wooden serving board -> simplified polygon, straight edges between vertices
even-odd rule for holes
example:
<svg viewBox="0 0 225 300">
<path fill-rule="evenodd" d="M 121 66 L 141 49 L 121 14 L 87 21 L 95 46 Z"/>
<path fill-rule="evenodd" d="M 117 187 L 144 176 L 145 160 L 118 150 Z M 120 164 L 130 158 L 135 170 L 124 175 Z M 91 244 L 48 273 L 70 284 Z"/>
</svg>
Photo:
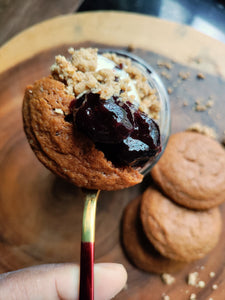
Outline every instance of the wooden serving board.
<svg viewBox="0 0 225 300">
<path fill-rule="evenodd" d="M 80 236 L 83 204 L 81 191 L 77 188 L 50 173 L 35 157 L 26 140 L 22 124 L 21 107 L 24 90 L 26 85 L 41 77 L 49 74 L 49 68 L 56 54 L 65 54 L 69 46 L 78 47 L 82 46 L 111 47 L 126 49 L 132 45 L 133 52 L 143 58 L 161 74 L 166 87 L 171 89 L 172 133 L 183 130 L 196 121 L 215 128 L 219 140 L 224 139 L 225 89 L 225 45 L 202 34 L 188 27 L 146 16 L 134 14 L 110 12 L 97 12 L 95 13 L 84 13 L 59 17 L 40 24 L 25 31 L 8 42 L 0 50 L 0 273 L 42 263 L 65 262 L 79 262 Z M 171 300 L 189 299 L 191 293 L 195 293 L 198 300 L 205 300 L 211 297 L 215 300 L 225 299 L 225 241 L 223 232 L 219 243 L 215 250 L 203 259 L 188 265 L 181 271 L 175 274 L 176 282 L 170 286 L 163 284 L 159 276 L 140 271 L 131 264 L 124 253 L 120 239 L 120 229 L 123 210 L 127 203 L 142 193 L 151 180 L 147 177 L 142 184 L 122 191 L 101 193 L 97 211 L 96 246 L 96 262 L 119 262 L 124 264 L 128 271 L 128 286 L 115 299 L 149 299 L 160 300 L 163 293 L 169 295 Z M 201 279 L 207 284 L 203 289 L 187 286 L 186 279 L 188 273 L 198 271 Z M 203 103 L 213 99 L 215 105 L 201 112 L 194 111 L 196 99 Z M 189 79 L 184 80 L 179 77 L 179 72 L 188 72 Z M 200 71 L 205 75 L 205 79 L 195 78 Z M 208 277 L 211 270 L 217 275 L 213 278 Z M 212 290 L 212 284 L 218 284 L 218 290 Z M 222 213 L 225 218 L 225 207 L 221 206 Z M 173 68 L 167 70 L 169 62 Z M 159 61 L 163 62 L 163 66 L 158 65 Z"/>
</svg>

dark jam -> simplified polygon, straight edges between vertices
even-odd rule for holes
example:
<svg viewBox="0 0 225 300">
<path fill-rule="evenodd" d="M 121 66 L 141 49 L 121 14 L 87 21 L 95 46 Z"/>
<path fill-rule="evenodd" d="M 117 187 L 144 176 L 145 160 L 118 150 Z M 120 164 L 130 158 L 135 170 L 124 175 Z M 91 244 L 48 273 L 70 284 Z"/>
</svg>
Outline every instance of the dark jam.
<svg viewBox="0 0 225 300">
<path fill-rule="evenodd" d="M 95 144 L 97 149 L 101 150 L 107 159 L 117 166 L 123 166 L 142 167 L 147 161 L 155 156 L 161 151 L 160 132 L 157 123 L 134 105 L 129 102 L 124 102 L 119 98 L 114 96 L 107 100 L 101 100 L 99 94 L 89 93 L 72 102 L 71 109 L 73 113 L 73 122 L 75 127 L 91 139 Z"/>
</svg>

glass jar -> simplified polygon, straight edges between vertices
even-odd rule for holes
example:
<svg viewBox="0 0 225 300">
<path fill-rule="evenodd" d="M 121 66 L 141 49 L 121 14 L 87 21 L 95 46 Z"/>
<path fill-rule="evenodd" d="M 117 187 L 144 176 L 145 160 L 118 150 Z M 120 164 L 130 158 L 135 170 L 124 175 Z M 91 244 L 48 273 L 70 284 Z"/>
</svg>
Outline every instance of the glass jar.
<svg viewBox="0 0 225 300">
<path fill-rule="evenodd" d="M 170 134 L 171 125 L 170 127 L 171 120 L 170 117 L 170 108 L 169 97 L 166 90 L 164 85 L 161 79 L 155 70 L 147 63 L 142 59 L 137 56 L 126 51 L 114 49 L 101 49 L 98 53 L 106 53 L 104 52 L 114 53 L 125 58 L 128 58 L 132 60 L 132 64 L 139 69 L 146 78 L 151 88 L 155 89 L 157 98 L 160 104 L 160 108 L 159 117 L 156 121 L 159 126 L 161 138 L 161 144 L 162 148 L 161 152 L 156 155 L 149 160 L 142 168 L 137 168 L 143 175 L 147 174 L 159 159 L 165 150 Z"/>
</svg>

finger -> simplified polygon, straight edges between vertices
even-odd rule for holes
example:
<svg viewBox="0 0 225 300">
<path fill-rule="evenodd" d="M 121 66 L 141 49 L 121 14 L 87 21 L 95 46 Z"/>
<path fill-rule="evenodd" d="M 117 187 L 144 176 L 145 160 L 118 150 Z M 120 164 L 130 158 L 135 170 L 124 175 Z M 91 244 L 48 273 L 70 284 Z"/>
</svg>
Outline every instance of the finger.
<svg viewBox="0 0 225 300">
<path fill-rule="evenodd" d="M 45 265 L 32 267 L 13 272 L 8 273 L 0 276 L 0 299 L 6 299 L 10 300 L 21 299 L 27 300 L 56 299 L 74 300 L 78 299 L 79 287 L 79 266 L 72 264 L 53 264 L 51 265 Z M 97 264 L 94 269 L 95 283 L 95 300 L 105 300 L 110 299 L 116 295 L 125 285 L 127 278 L 127 274 L 123 266 L 119 264 Z"/>
<path fill-rule="evenodd" d="M 127 273 L 123 265 L 119 264 L 107 263 L 97 264 L 95 266 L 94 272 L 95 278 L 94 289 L 94 299 L 98 300 L 102 300 L 111 299 L 123 289 L 126 283 L 127 279 Z"/>
</svg>

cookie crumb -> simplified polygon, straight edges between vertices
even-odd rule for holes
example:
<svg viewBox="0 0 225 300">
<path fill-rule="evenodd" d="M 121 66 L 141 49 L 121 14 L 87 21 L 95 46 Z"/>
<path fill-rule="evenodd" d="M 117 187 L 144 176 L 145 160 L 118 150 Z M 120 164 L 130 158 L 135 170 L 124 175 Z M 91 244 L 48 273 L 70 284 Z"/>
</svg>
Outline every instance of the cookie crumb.
<svg viewBox="0 0 225 300">
<path fill-rule="evenodd" d="M 198 123 L 194 123 L 186 129 L 188 130 L 186 131 L 190 131 L 197 132 L 210 137 L 216 139 L 217 137 L 217 135 L 214 129 L 205 125 L 200 124 L 202 123 L 196 122 Z"/>
<path fill-rule="evenodd" d="M 168 94 L 172 94 L 173 90 L 170 86 L 167 90 Z"/>
<path fill-rule="evenodd" d="M 213 271 L 209 273 L 209 275 L 211 278 L 215 277 L 215 271 L 214 273 Z"/>
<path fill-rule="evenodd" d="M 170 300 L 170 296 L 163 294 L 162 296 L 162 300 Z"/>
<path fill-rule="evenodd" d="M 189 273 L 187 283 L 189 284 L 187 285 L 196 286 L 198 278 L 199 273 L 197 272 L 192 272 L 194 273 Z"/>
<path fill-rule="evenodd" d="M 132 52 L 136 49 L 135 48 L 133 44 L 129 44 L 127 48 L 128 52 Z"/>
<path fill-rule="evenodd" d="M 203 73 L 199 72 L 196 77 L 199 79 L 205 79 L 205 75 Z"/>
<path fill-rule="evenodd" d="M 202 112 L 202 111 L 206 111 L 206 109 L 207 109 L 205 105 L 198 103 L 197 104 L 197 100 L 196 102 L 195 111 Z"/>
<path fill-rule="evenodd" d="M 214 101 L 212 100 L 208 100 L 206 103 L 206 107 L 210 108 L 214 106 Z"/>
<path fill-rule="evenodd" d="M 186 80 L 189 79 L 190 75 L 190 72 L 186 72 L 182 71 L 181 72 L 180 71 L 178 75 L 182 80 Z"/>
<path fill-rule="evenodd" d="M 208 109 L 213 107 L 214 105 L 214 100 L 210 97 L 208 101 L 204 103 L 203 104 L 203 99 L 198 98 L 198 99 L 195 100 L 195 111 L 206 111 Z"/>
<path fill-rule="evenodd" d="M 161 77 L 162 76 L 169 80 L 170 78 L 171 80 L 171 75 L 166 72 L 167 71 L 162 71 L 161 73 Z"/>
<path fill-rule="evenodd" d="M 217 284 L 213 284 L 212 287 L 213 290 L 217 290 L 218 289 L 218 285 Z"/>
<path fill-rule="evenodd" d="M 189 299 L 192 300 L 196 300 L 197 299 L 196 294 L 193 293 L 191 294 Z"/>
<path fill-rule="evenodd" d="M 175 278 L 171 275 L 167 273 L 163 273 L 161 277 L 163 282 L 168 285 L 170 285 L 174 283 L 175 282 Z"/>
<path fill-rule="evenodd" d="M 197 285 L 197 287 L 204 288 L 205 286 L 205 282 L 201 280 L 200 280 Z"/>
<path fill-rule="evenodd" d="M 188 106 L 188 101 L 184 100 L 186 101 L 183 101 L 183 106 L 186 106 L 184 107 Z"/>
<path fill-rule="evenodd" d="M 172 69 L 172 64 L 169 62 L 162 61 L 158 61 L 157 64 L 158 67 L 162 68 L 163 67 L 169 70 Z"/>
</svg>

